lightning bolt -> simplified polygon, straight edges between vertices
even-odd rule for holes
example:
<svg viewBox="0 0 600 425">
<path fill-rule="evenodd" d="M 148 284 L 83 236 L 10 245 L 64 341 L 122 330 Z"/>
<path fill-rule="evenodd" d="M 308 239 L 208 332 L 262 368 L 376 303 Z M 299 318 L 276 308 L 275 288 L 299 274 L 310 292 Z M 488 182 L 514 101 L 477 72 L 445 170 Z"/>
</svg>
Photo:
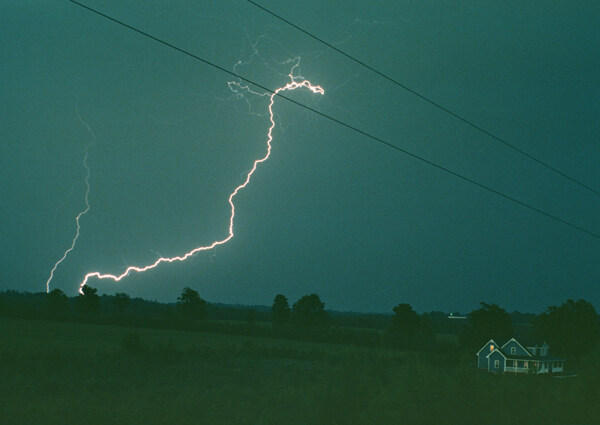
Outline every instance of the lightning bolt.
<svg viewBox="0 0 600 425">
<path fill-rule="evenodd" d="M 96 138 L 94 133 L 88 124 L 82 119 L 78 109 L 78 102 L 76 102 L 75 108 L 77 116 L 82 125 L 86 127 L 91 136 L 91 141 L 85 147 L 83 164 L 86 170 L 85 185 L 86 185 L 85 198 L 85 208 L 75 217 L 76 229 L 76 233 L 69 248 L 65 251 L 60 259 L 56 262 L 51 270 L 50 275 L 46 283 L 46 292 L 50 292 L 50 284 L 58 267 L 67 257 L 70 252 L 74 249 L 80 234 L 80 220 L 90 209 L 89 199 L 90 187 L 89 181 L 90 175 L 90 169 L 87 163 L 88 155 L 88 151 L 91 146 L 95 144 Z"/>
<path fill-rule="evenodd" d="M 253 166 L 248 172 L 243 183 L 236 187 L 230 195 L 228 199 L 231 209 L 229 221 L 228 234 L 224 239 L 214 241 L 210 244 L 205 246 L 200 246 L 180 256 L 170 257 L 161 257 L 151 264 L 142 267 L 136 266 L 130 266 L 126 268 L 124 272 L 118 275 L 109 274 L 105 274 L 95 271 L 86 274 L 79 287 L 79 292 L 83 294 L 83 288 L 87 283 L 90 278 L 105 279 L 109 279 L 118 282 L 133 272 L 141 273 L 152 269 L 163 263 L 183 262 L 198 252 L 209 251 L 220 245 L 225 244 L 234 237 L 234 229 L 235 205 L 233 201 L 237 194 L 249 184 L 252 176 L 256 170 L 259 164 L 264 163 L 270 156 L 272 148 L 272 142 L 273 138 L 272 133 L 276 125 L 274 119 L 273 106 L 276 96 L 282 92 L 295 90 L 299 88 L 306 88 L 315 94 L 324 94 L 324 89 L 319 86 L 312 85 L 310 81 L 306 80 L 299 76 L 294 77 L 294 72 L 298 66 L 297 61 L 288 75 L 291 81 L 285 85 L 278 88 L 272 93 L 259 93 L 251 90 L 246 86 L 241 86 L 239 82 L 232 82 L 228 83 L 230 88 L 237 87 L 242 90 L 246 90 L 251 93 L 262 96 L 270 96 L 270 102 L 268 108 L 271 126 L 270 124 L 267 134 L 267 151 L 265 156 L 254 161 Z"/>
</svg>

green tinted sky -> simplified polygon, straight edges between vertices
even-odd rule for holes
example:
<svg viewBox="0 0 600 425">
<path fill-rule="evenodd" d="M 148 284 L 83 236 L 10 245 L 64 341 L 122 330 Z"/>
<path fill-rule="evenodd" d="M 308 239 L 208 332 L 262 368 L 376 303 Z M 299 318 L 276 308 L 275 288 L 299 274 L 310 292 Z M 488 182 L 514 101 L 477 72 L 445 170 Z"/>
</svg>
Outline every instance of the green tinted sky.
<svg viewBox="0 0 600 425">
<path fill-rule="evenodd" d="M 264 154 L 268 120 L 265 97 L 236 97 L 226 85 L 233 78 L 64 1 L 3 1 L 0 10 L 1 129 L 1 289 L 43 291 L 50 269 L 70 244 L 75 231 L 74 217 L 84 206 L 83 151 L 91 137 L 76 115 L 76 106 L 98 139 L 89 152 L 91 211 L 84 217 L 77 247 L 58 270 L 52 285 L 72 295 L 88 271 L 119 273 L 128 265 L 145 265 L 161 255 L 175 256 L 225 236 L 228 222 L 227 197 L 256 159 Z M 273 155 L 256 173 L 249 187 L 236 198 L 236 238 L 216 251 L 114 283 L 90 281 L 99 291 L 173 301 L 184 286 L 192 286 L 206 299 L 217 302 L 269 304 L 277 292 L 294 299 L 316 291 L 330 309 L 385 311 L 404 301 L 420 310 L 472 310 L 481 301 L 494 302 L 510 310 L 538 311 L 571 298 L 583 298 L 600 306 L 600 241 L 505 200 L 345 129 L 281 99 L 274 104 L 277 117 Z M 600 8 L 596 2 L 542 1 L 507 2 L 377 1 L 262 1 L 265 6 L 557 168 L 600 190 L 600 72 Z M 292 98 L 480 182 L 599 234 L 599 198 L 511 151 L 242 1 L 87 1 L 89 5 L 215 63 L 241 74 L 272 89 L 285 84 L 291 58 L 301 57 L 301 75 L 327 90 L 324 97 L 297 90 Z"/>
</svg>

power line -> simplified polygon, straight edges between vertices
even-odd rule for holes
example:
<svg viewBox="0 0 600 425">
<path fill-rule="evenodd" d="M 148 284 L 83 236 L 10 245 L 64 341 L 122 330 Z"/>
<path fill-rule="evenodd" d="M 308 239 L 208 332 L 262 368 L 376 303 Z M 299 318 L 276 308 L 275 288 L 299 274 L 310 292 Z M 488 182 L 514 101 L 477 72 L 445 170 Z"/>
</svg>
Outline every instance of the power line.
<svg viewBox="0 0 600 425">
<path fill-rule="evenodd" d="M 561 176 L 594 193 L 600 195 L 599 191 L 572 177 L 510 143 L 479 126 L 473 122 L 452 111 L 438 103 L 383 73 L 371 66 L 327 42 L 295 24 L 266 8 L 252 0 L 247 0 L 247 2 L 255 6 L 268 14 L 289 25 L 349 59 L 375 73 L 385 79 L 433 106 L 441 110 L 462 122 L 515 151 Z"/>
<path fill-rule="evenodd" d="M 338 124 L 379 143 L 403 153 L 411 157 L 463 180 L 542 215 L 596 238 L 600 239 L 600 234 L 593 232 L 540 209 L 510 196 L 449 169 L 420 156 L 408 151 L 369 133 L 299 102 L 279 93 L 278 96 L 294 104 L 310 111 L 328 120 Z M 70 2 L 106 19 L 111 21 L 140 34 L 174 50 L 239 79 L 249 83 L 270 93 L 274 93 L 274 91 L 266 87 L 236 73 L 228 70 L 220 66 L 154 36 L 92 8 L 74 0 L 69 0 Z"/>
</svg>

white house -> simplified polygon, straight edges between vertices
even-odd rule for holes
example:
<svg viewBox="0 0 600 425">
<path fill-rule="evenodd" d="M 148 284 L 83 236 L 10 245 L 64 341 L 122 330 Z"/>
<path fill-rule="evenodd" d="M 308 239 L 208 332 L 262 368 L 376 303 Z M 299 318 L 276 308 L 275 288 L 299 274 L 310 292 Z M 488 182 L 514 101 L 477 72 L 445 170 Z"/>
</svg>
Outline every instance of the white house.
<svg viewBox="0 0 600 425">
<path fill-rule="evenodd" d="M 540 347 L 536 344 L 525 347 L 518 342 L 515 338 L 512 338 L 502 345 L 497 344 L 493 339 L 489 340 L 477 353 L 477 367 L 481 369 L 486 369 L 491 372 L 498 373 L 504 373 L 508 372 L 517 373 L 562 373 L 564 369 L 564 365 L 565 359 L 553 356 L 549 354 L 549 346 L 545 341 Z"/>
</svg>

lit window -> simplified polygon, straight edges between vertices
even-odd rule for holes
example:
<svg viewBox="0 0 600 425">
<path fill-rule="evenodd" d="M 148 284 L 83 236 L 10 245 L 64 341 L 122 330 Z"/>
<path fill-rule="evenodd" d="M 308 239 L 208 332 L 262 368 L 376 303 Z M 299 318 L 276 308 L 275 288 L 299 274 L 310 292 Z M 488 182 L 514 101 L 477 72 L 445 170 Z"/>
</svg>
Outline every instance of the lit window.
<svg viewBox="0 0 600 425">
<path fill-rule="evenodd" d="M 514 354 L 512 355 L 516 354 L 516 349 L 517 348 L 513 347 L 511 349 L 511 354 Z"/>
<path fill-rule="evenodd" d="M 528 363 L 526 360 L 524 363 L 524 367 L 527 368 L 528 368 Z"/>
<path fill-rule="evenodd" d="M 492 343 L 490 346 L 490 351 L 493 351 L 494 350 L 494 346 Z"/>
</svg>

